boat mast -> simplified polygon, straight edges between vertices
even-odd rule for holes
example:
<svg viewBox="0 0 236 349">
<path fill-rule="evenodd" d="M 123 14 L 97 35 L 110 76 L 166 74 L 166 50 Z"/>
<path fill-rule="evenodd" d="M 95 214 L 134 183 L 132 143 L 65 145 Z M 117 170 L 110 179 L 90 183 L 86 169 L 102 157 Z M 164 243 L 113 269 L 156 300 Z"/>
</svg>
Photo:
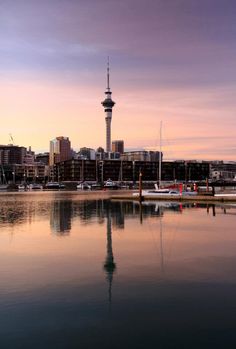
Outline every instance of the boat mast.
<svg viewBox="0 0 236 349">
<path fill-rule="evenodd" d="M 159 153 L 160 151 L 159 156 L 159 190 L 161 187 L 161 173 L 162 157 L 162 120 L 160 123 L 160 148 Z"/>
</svg>

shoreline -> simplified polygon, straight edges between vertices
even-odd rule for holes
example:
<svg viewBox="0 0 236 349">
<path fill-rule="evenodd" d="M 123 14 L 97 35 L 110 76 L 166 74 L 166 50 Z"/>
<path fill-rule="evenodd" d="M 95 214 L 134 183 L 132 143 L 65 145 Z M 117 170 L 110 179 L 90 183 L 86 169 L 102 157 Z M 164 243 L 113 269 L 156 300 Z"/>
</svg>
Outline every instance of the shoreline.
<svg viewBox="0 0 236 349">
<path fill-rule="evenodd" d="M 92 197 L 109 199 L 113 200 L 140 201 L 138 196 L 131 195 L 138 192 L 131 190 L 110 190 L 92 191 L 58 190 L 40 190 L 38 191 L 0 191 L 0 197 L 27 196 L 31 196 L 46 195 L 50 194 L 59 196 L 68 195 L 81 197 L 88 199 Z M 224 197 L 223 193 L 222 196 L 201 195 L 187 196 L 162 196 L 164 195 L 156 196 L 146 196 L 142 198 L 142 201 L 167 201 L 190 202 L 196 202 L 213 203 L 217 202 L 221 203 L 228 202 L 236 203 L 236 196 L 227 196 L 227 193 Z"/>
</svg>

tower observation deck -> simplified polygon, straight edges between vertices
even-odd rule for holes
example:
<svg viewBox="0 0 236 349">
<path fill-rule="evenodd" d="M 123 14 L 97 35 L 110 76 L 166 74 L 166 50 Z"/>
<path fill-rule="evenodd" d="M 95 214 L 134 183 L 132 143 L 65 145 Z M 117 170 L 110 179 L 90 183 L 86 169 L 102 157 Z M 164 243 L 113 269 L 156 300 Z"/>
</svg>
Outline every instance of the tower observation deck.
<svg viewBox="0 0 236 349">
<path fill-rule="evenodd" d="M 109 58 L 108 56 L 107 69 L 107 87 L 105 93 L 105 99 L 100 103 L 102 104 L 104 108 L 104 112 L 106 113 L 105 119 L 106 125 L 106 151 L 109 152 L 111 151 L 111 127 L 112 113 L 112 109 L 115 104 L 111 97 L 112 93 L 110 87 L 110 73 L 109 62 Z"/>
</svg>

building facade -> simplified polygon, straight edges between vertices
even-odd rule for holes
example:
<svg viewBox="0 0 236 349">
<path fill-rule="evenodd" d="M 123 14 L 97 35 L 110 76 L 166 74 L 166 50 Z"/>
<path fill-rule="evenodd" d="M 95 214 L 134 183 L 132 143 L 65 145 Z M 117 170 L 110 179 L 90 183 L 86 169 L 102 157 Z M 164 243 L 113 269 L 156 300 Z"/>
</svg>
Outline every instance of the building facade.
<svg viewBox="0 0 236 349">
<path fill-rule="evenodd" d="M 109 179 L 116 181 L 137 182 L 139 179 L 139 173 L 142 172 L 142 177 L 143 181 L 149 181 L 154 182 L 159 180 L 159 161 L 132 161 L 110 160 L 85 160 L 73 159 L 58 163 L 55 169 L 55 175 L 58 174 L 60 181 L 80 181 L 103 182 Z M 183 182 L 204 180 L 209 177 L 210 171 L 210 163 L 202 162 L 183 162 L 176 161 L 172 162 L 164 161 L 162 164 L 162 181 L 179 181 Z"/>
<path fill-rule="evenodd" d="M 132 151 L 126 152 L 120 156 L 122 160 L 131 161 L 159 161 L 160 152 L 158 151 L 151 151 L 142 150 L 138 151 Z"/>
<path fill-rule="evenodd" d="M 57 163 L 71 159 L 72 155 L 71 143 L 68 137 L 64 137 L 60 136 L 61 137 L 56 137 L 54 140 L 50 141 L 50 146 L 49 161 L 49 165 L 52 166 Z"/>
<path fill-rule="evenodd" d="M 115 140 L 113 141 L 112 142 L 112 152 L 117 152 L 121 154 L 125 153 L 124 152 L 124 141 L 122 140 Z"/>
<path fill-rule="evenodd" d="M 22 164 L 24 163 L 27 152 L 27 151 L 26 147 L 24 147 L 16 146 L 11 144 L 9 145 L 0 145 L 0 165 Z"/>
</svg>

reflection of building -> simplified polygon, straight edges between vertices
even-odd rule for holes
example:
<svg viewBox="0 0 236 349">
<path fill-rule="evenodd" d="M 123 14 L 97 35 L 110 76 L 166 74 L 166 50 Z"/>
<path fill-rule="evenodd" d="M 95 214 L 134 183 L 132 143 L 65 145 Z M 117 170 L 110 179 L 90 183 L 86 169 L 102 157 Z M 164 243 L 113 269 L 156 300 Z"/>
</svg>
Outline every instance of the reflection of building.
<svg viewBox="0 0 236 349">
<path fill-rule="evenodd" d="M 50 166 L 52 166 L 56 163 L 57 163 L 71 159 L 72 150 L 71 149 L 71 143 L 68 137 L 64 137 L 60 136 L 62 137 L 56 137 L 54 140 L 50 141 L 50 149 L 49 162 Z"/>
<path fill-rule="evenodd" d="M 71 229 L 72 209 L 72 201 L 70 200 L 64 200 L 62 201 L 53 201 L 52 204 L 50 219 L 50 224 L 52 231 L 60 235 L 64 235 L 69 234 Z"/>
</svg>

